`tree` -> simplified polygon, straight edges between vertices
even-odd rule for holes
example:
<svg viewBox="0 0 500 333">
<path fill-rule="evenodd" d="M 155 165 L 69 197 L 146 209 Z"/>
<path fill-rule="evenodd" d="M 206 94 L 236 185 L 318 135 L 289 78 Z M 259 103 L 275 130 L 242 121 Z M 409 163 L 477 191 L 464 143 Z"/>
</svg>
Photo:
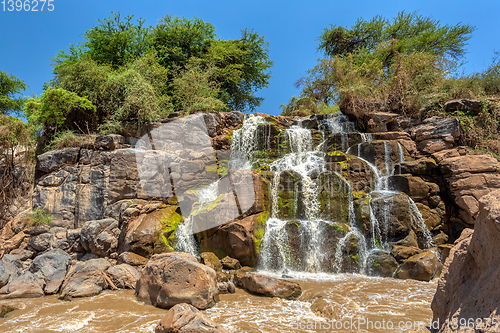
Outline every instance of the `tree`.
<svg viewBox="0 0 500 333">
<path fill-rule="evenodd" d="M 325 55 L 331 57 L 344 56 L 351 53 L 359 54 L 360 58 L 372 56 L 379 56 L 386 67 L 390 65 L 396 54 L 409 54 L 421 52 L 454 61 L 460 60 L 465 55 L 465 47 L 475 28 L 470 25 L 459 23 L 455 25 L 443 25 L 437 20 L 419 15 L 415 12 L 407 13 L 402 11 L 391 21 L 380 16 L 376 16 L 368 21 L 361 18 L 357 20 L 355 24 L 349 28 L 332 25 L 329 29 L 325 29 L 320 38 L 319 50 L 323 51 Z"/>
<path fill-rule="evenodd" d="M 377 16 L 368 21 L 360 18 L 349 28 L 334 26 L 324 31 L 320 38 L 319 50 L 323 51 L 326 57 L 319 60 L 317 66 L 307 72 L 308 75 L 297 81 L 296 85 L 302 88 L 302 97 L 309 97 L 329 105 L 336 102 L 343 111 L 357 115 L 372 107 L 378 108 L 382 106 L 394 112 L 409 113 L 416 113 L 429 102 L 429 96 L 438 96 L 437 87 L 445 79 L 451 68 L 464 56 L 466 43 L 474 29 L 472 26 L 460 23 L 454 26 L 448 25 L 441 25 L 439 21 L 413 13 L 401 12 L 392 20 Z"/>
<path fill-rule="evenodd" d="M 201 59 L 191 58 L 184 70 L 179 70 L 173 81 L 173 85 L 175 90 L 179 105 L 188 113 L 192 113 L 200 111 L 219 111 L 223 109 L 226 104 L 218 98 L 220 95 L 220 85 L 213 79 L 217 70 L 212 64 L 204 65 Z"/>
<path fill-rule="evenodd" d="M 160 59 L 160 64 L 167 68 L 174 66 L 183 67 L 191 57 L 201 58 L 206 54 L 212 42 L 216 40 L 215 28 L 211 23 L 207 23 L 196 17 L 190 20 L 169 15 L 160 19 L 159 24 L 152 29 L 151 35 L 153 48 L 155 49 Z"/>
<path fill-rule="evenodd" d="M 12 169 L 14 167 L 15 157 L 16 153 L 28 148 L 32 143 L 34 136 L 32 131 L 33 127 L 19 119 L 13 116 L 7 115 L 0 115 L 0 163 L 6 165 Z M 0 179 L 4 176 L 0 173 Z"/>
<path fill-rule="evenodd" d="M 0 70 L 0 114 L 16 113 L 20 113 L 24 102 L 23 98 L 16 97 L 14 96 L 27 88 L 26 84 L 21 80 L 14 76 Z"/>
<path fill-rule="evenodd" d="M 133 16 L 128 16 L 122 21 L 119 13 L 113 13 L 112 17 L 100 20 L 98 25 L 88 30 L 83 34 L 86 40 L 83 44 L 85 50 L 85 54 L 100 64 L 109 64 L 115 69 L 144 55 L 150 46 L 149 39 L 149 28 L 144 27 L 144 19 L 138 19 L 136 24 L 132 23 Z"/>
<path fill-rule="evenodd" d="M 56 133 L 58 128 L 64 125 L 65 129 L 78 129 L 79 126 L 85 124 L 91 126 L 95 119 L 95 107 L 87 98 L 78 96 L 76 93 L 65 90 L 61 88 L 49 88 L 42 94 L 40 98 L 31 98 L 26 101 L 26 113 L 30 122 L 43 125 L 45 129 L 52 128 Z"/>
<path fill-rule="evenodd" d="M 221 86 L 222 93 L 221 98 L 227 102 L 229 109 L 240 110 L 253 110 L 261 104 L 263 99 L 255 96 L 255 91 L 259 90 L 268 86 L 270 76 L 269 69 L 273 64 L 269 57 L 268 48 L 268 43 L 256 32 L 248 30 L 243 30 L 241 38 L 236 40 L 218 41 L 213 43 L 206 57 L 212 63 L 218 68 L 217 79 Z"/>
</svg>

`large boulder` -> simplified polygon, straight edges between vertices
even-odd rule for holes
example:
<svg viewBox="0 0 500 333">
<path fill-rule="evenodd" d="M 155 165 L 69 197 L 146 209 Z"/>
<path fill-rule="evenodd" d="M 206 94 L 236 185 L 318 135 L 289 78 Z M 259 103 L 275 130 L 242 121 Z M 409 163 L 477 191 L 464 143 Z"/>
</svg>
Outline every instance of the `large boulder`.
<svg viewBox="0 0 500 333">
<path fill-rule="evenodd" d="M 50 151 L 43 154 L 37 156 L 37 161 L 36 170 L 40 172 L 45 173 L 51 172 L 58 169 L 63 165 L 68 164 L 73 164 L 77 162 L 80 148 L 62 148 L 64 149 Z"/>
<path fill-rule="evenodd" d="M 119 288 L 126 289 L 135 289 L 136 283 L 140 276 L 140 274 L 135 268 L 130 265 L 126 264 L 122 264 L 110 267 L 106 271 L 112 281 L 113 285 Z"/>
<path fill-rule="evenodd" d="M 120 246 L 120 252 L 131 252 L 139 255 L 143 257 L 148 258 L 155 253 L 159 253 L 164 252 L 170 248 L 174 247 L 176 243 L 175 234 L 176 229 L 183 219 L 177 211 L 179 207 L 175 205 L 171 205 L 163 208 L 141 214 L 136 218 L 129 222 L 126 228 L 122 228 L 122 232 L 120 238 L 124 240 Z"/>
<path fill-rule="evenodd" d="M 251 215 L 240 220 L 235 220 L 227 224 L 222 225 L 216 228 L 210 229 L 196 234 L 200 247 L 201 251 L 206 252 L 213 252 L 220 258 L 227 256 L 238 259 L 242 265 L 254 266 L 257 263 L 261 240 L 265 229 L 265 224 L 269 215 L 268 211 L 262 213 Z"/>
<path fill-rule="evenodd" d="M 478 218 L 473 232 L 469 229 L 465 229 L 456 244 L 452 249 L 443 269 L 443 273 L 439 279 L 437 291 L 432 302 L 433 318 L 441 327 L 447 320 L 460 322 L 460 318 L 482 318 L 484 323 L 488 317 L 493 322 L 500 322 L 500 317 L 498 311 L 498 301 L 500 297 L 500 257 L 497 252 L 500 245 L 500 191 L 498 190 L 481 197 Z M 491 326 L 483 332 L 495 332 L 494 328 Z M 445 331 L 445 327 L 440 331 Z"/>
<path fill-rule="evenodd" d="M 143 269 L 136 287 L 136 295 L 140 298 L 150 301 L 153 305 L 162 308 L 170 308 L 177 304 L 184 303 L 191 304 L 199 309 L 205 309 L 214 305 L 218 299 L 218 292 L 216 278 L 216 272 L 211 268 L 200 263 L 190 254 L 178 252 L 168 253 L 153 255 L 148 263 Z"/>
<path fill-rule="evenodd" d="M 0 289 L 0 299 L 17 298 L 31 298 L 44 296 L 43 287 L 44 281 L 29 271 L 25 271 L 19 276 L 13 279 L 6 285 Z"/>
<path fill-rule="evenodd" d="M 300 285 L 296 282 L 291 281 L 253 273 L 239 273 L 235 275 L 235 282 L 237 286 L 255 294 L 271 297 L 277 297 L 287 299 L 296 299 L 301 296 L 302 291 Z"/>
<path fill-rule="evenodd" d="M 18 259 L 10 255 L 4 255 L 0 260 L 0 289 L 6 285 L 11 281 L 21 275 L 21 270 L 23 266 L 22 262 Z"/>
<path fill-rule="evenodd" d="M 182 303 L 174 306 L 168 311 L 156 327 L 155 329 L 155 333 L 191 333 L 195 332 L 204 333 L 222 333 L 226 332 L 223 328 L 216 324 L 203 313 L 190 304 Z"/>
<path fill-rule="evenodd" d="M 423 281 L 429 281 L 440 273 L 442 266 L 438 257 L 433 252 L 427 251 L 413 256 L 409 258 L 400 265 L 396 271 L 395 276 L 401 279 L 413 279 Z"/>
<path fill-rule="evenodd" d="M 370 253 L 366 261 L 367 270 L 369 275 L 373 276 L 388 277 L 392 277 L 398 266 L 398 264 L 396 260 L 391 254 L 384 251 L 375 251 Z"/>
<path fill-rule="evenodd" d="M 452 142 L 460 136 L 460 123 L 458 118 L 444 118 L 437 116 L 425 119 L 420 125 L 414 127 L 411 131 L 411 135 L 415 140 L 420 142 L 425 140 L 438 139 L 448 139 Z"/>
<path fill-rule="evenodd" d="M 53 294 L 57 293 L 65 277 L 67 269 L 71 262 L 71 256 L 60 249 L 54 249 L 35 258 L 32 262 L 28 270 L 44 281 L 44 285 L 43 287 L 45 294 Z"/>
<path fill-rule="evenodd" d="M 106 257 L 117 250 L 118 244 L 118 238 L 120 231 L 118 228 L 118 222 L 113 219 L 101 219 L 103 220 L 88 221 L 84 224 L 81 230 L 81 244 L 86 251 L 91 252 L 101 257 Z"/>
<path fill-rule="evenodd" d="M 62 299 L 74 297 L 85 297 L 97 295 L 101 293 L 103 289 L 105 289 L 108 284 L 107 277 L 105 274 L 106 270 L 112 265 L 105 259 L 102 258 L 98 259 L 93 259 L 83 262 L 77 262 L 70 267 L 61 288 L 59 296 Z"/>
</svg>

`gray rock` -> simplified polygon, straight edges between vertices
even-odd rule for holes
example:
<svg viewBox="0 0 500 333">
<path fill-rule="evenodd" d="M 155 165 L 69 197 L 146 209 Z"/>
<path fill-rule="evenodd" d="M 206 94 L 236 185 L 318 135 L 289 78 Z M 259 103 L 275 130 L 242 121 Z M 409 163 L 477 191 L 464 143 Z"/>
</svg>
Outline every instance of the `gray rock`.
<svg viewBox="0 0 500 333">
<path fill-rule="evenodd" d="M 110 267 L 107 271 L 108 274 L 111 278 L 114 285 L 119 288 L 126 289 L 135 289 L 136 283 L 140 276 L 140 274 L 135 268 L 130 265 L 126 264 L 121 264 L 119 265 Z"/>
<path fill-rule="evenodd" d="M 22 261 L 24 261 L 31 258 L 33 256 L 33 252 L 29 250 L 25 249 L 16 249 L 12 251 L 11 250 L 10 255 Z"/>
<path fill-rule="evenodd" d="M 118 225 L 117 221 L 113 219 L 105 219 L 101 220 L 89 221 L 84 224 L 81 231 L 81 243 L 84 249 L 102 257 L 107 256 L 116 251 L 118 244 L 117 232 L 113 229 L 117 229 Z"/>
<path fill-rule="evenodd" d="M 71 266 L 61 287 L 59 298 L 64 299 L 70 297 L 86 297 L 100 294 L 102 290 L 106 288 L 107 284 L 105 272 L 111 265 L 106 259 L 101 258 L 99 259 L 92 259 L 85 262 L 77 262 Z"/>
<path fill-rule="evenodd" d="M 0 288 L 1 288 L 8 284 L 12 280 L 18 277 L 21 273 L 20 269 L 22 269 L 23 265 L 21 261 L 15 257 L 10 255 L 4 255 L 0 261 Z"/>
<path fill-rule="evenodd" d="M 235 285 L 231 282 L 227 281 L 225 282 L 221 282 L 217 283 L 218 291 L 219 289 L 219 294 L 231 294 L 235 293 Z"/>
<path fill-rule="evenodd" d="M 481 109 L 481 101 L 479 100 L 463 99 L 456 99 L 458 100 L 453 100 L 449 101 L 444 104 L 444 108 L 446 112 L 461 111 L 468 111 L 479 112 Z"/>
<path fill-rule="evenodd" d="M 71 256 L 69 255 L 61 249 L 54 249 L 37 257 L 33 260 L 29 269 L 34 274 L 44 280 L 44 290 L 45 294 L 54 294 L 58 292 L 66 274 L 67 269 L 71 262 Z"/>
<path fill-rule="evenodd" d="M 45 173 L 51 172 L 58 169 L 62 166 L 68 164 L 73 164 L 77 162 L 80 148 L 63 148 L 63 149 L 51 151 L 45 153 L 37 156 L 37 161 L 36 170 Z"/>
<path fill-rule="evenodd" d="M 444 118 L 436 116 L 424 120 L 421 124 L 413 128 L 411 132 L 412 137 L 416 139 L 416 141 L 421 141 L 433 139 L 445 139 L 450 142 L 451 142 L 458 138 L 460 134 L 460 127 L 458 118 Z"/>
<path fill-rule="evenodd" d="M 226 124 L 229 128 L 233 128 L 238 127 L 243 123 L 244 117 L 243 113 L 242 113 L 238 111 L 230 111 L 232 112 L 225 113 L 225 118 Z"/>
<path fill-rule="evenodd" d="M 44 251 L 50 248 L 51 247 L 53 235 L 50 233 L 44 233 L 39 235 L 38 235 L 31 238 L 29 244 L 31 247 L 37 251 Z"/>
<path fill-rule="evenodd" d="M 0 289 L 0 299 L 19 298 L 29 298 L 40 297 L 44 295 L 43 290 L 44 281 L 29 271 L 25 271 L 23 274 L 15 278 L 11 281 L 5 286 Z"/>
<path fill-rule="evenodd" d="M 126 143 L 126 139 L 122 136 L 117 134 L 111 134 L 109 135 L 102 135 L 97 137 L 94 143 L 95 149 L 108 150 L 112 150 L 116 149 L 122 144 Z"/>
</svg>

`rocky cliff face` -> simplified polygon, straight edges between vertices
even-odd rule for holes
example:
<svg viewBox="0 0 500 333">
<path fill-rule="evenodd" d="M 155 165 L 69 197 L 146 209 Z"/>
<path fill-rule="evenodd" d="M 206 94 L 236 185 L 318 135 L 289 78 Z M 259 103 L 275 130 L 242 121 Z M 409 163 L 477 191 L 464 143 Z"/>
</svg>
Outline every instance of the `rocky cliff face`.
<svg viewBox="0 0 500 333">
<path fill-rule="evenodd" d="M 271 215 L 286 220 L 287 243 L 291 249 L 289 256 L 299 266 L 308 263 L 309 250 L 298 220 L 308 218 L 307 201 L 298 197 L 296 193 L 309 191 L 299 171 L 283 169 L 277 161 L 298 148 L 291 143 L 297 142 L 301 130 L 307 130 L 312 146 L 323 152 L 320 171 L 309 174 L 309 180 L 318 184 L 318 218 L 338 222 L 334 227 L 328 223 L 319 224 L 328 254 L 322 257 L 318 267 L 332 273 L 332 263 L 340 258 L 341 271 L 357 271 L 361 246 L 356 227 L 369 239 L 378 227 L 376 220 L 383 217 L 387 223 L 384 237 L 373 240 L 391 245 L 390 252 L 369 256 L 370 272 L 377 275 L 428 280 L 438 274 L 441 266 L 435 252 L 439 252 L 444 259 L 452 245 L 447 243 L 456 239 L 465 228 L 473 228 L 479 218 L 479 203 L 482 197 L 500 185 L 500 163 L 490 155 L 471 155 L 466 148 L 457 146 L 460 131 L 458 119 L 432 117 L 420 124 L 395 114 L 372 112 L 359 119 L 371 133 L 370 138 L 354 130 L 334 132 L 328 125 L 328 116 L 318 115 L 303 119 L 260 115 L 264 121 L 254 124 L 253 132 L 234 137 L 234 132 L 242 127 L 244 116 L 238 112 L 216 114 L 199 114 L 191 118 L 172 118 L 153 125 L 135 138 L 113 135 L 101 136 L 91 145 L 48 152 L 38 156 L 32 208 L 41 208 L 55 218 L 50 226 L 30 226 L 29 209 L 10 220 L 0 232 L 0 250 L 26 261 L 54 248 L 68 252 L 76 259 L 90 256 L 143 264 L 154 254 L 187 249 L 186 238 L 179 230 L 189 218 L 196 227 L 194 240 L 201 251 L 211 251 L 221 258 L 227 256 L 238 259 L 243 265 L 254 266 L 258 262 L 266 224 Z M 236 142 L 239 150 L 235 152 L 246 156 L 250 147 L 254 159 L 253 170 L 236 170 L 239 166 L 231 164 L 231 147 Z M 398 194 L 369 194 L 376 186 L 377 170 L 385 172 L 388 185 L 398 189 Z M 417 210 L 436 247 L 434 252 L 427 251 L 422 227 L 412 222 Z M 217 179 L 215 198 L 199 196 L 198 189 L 212 186 Z M 344 120 L 338 126 L 345 128 L 353 125 Z M 252 143 L 247 147 L 242 144 L 244 140 Z M 352 212 L 349 207 L 350 200 L 354 202 Z M 272 204 L 280 208 L 273 213 Z"/>
<path fill-rule="evenodd" d="M 465 331 L 498 332 L 500 317 L 498 311 L 498 303 L 500 299 L 500 257 L 497 252 L 500 247 L 500 191 L 497 190 L 482 197 L 479 201 L 478 213 L 474 230 L 466 229 L 452 250 L 445 264 L 442 276 L 439 281 L 438 288 L 432 303 L 433 319 L 436 323 L 436 328 L 440 327 L 440 332 Z"/>
</svg>

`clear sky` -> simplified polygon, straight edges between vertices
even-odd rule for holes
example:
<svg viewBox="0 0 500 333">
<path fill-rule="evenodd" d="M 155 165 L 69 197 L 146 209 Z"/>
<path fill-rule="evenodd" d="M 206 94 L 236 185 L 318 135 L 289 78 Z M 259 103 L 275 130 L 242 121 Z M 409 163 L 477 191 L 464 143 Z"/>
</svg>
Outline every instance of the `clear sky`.
<svg viewBox="0 0 500 333">
<path fill-rule="evenodd" d="M 117 0 L 52 0 L 54 11 L 22 12 L 3 10 L 4 3 L 0 0 L 0 70 L 10 73 L 25 81 L 30 86 L 24 95 L 41 94 L 43 83 L 51 79 L 51 59 L 61 50 L 66 50 L 69 45 L 82 41 L 81 36 L 86 29 L 95 25 L 97 20 L 110 16 L 112 11 L 144 18 L 147 25 L 155 25 L 160 18 L 168 14 L 189 18 L 197 17 L 213 24 L 221 39 L 235 39 L 241 36 L 240 31 L 245 28 L 253 29 L 263 35 L 270 44 L 270 56 L 275 64 L 271 69 L 272 77 L 268 88 L 259 91 L 257 95 L 266 99 L 258 111 L 271 114 L 280 114 L 279 106 L 286 103 L 292 95 L 298 95 L 299 91 L 292 84 L 303 75 L 306 70 L 313 67 L 321 54 L 317 53 L 318 37 L 330 24 L 350 26 L 360 17 L 369 19 L 376 15 L 392 18 L 400 11 L 417 11 L 424 16 L 430 16 L 444 24 L 468 23 L 478 28 L 469 42 L 464 71 L 470 73 L 481 71 L 491 63 L 494 50 L 500 50 L 500 0 L 465 1 L 461 0 L 423 0 L 376 1 L 372 0 L 286 1 L 261 0 L 243 1 L 145 0 L 141 1 Z"/>
</svg>

